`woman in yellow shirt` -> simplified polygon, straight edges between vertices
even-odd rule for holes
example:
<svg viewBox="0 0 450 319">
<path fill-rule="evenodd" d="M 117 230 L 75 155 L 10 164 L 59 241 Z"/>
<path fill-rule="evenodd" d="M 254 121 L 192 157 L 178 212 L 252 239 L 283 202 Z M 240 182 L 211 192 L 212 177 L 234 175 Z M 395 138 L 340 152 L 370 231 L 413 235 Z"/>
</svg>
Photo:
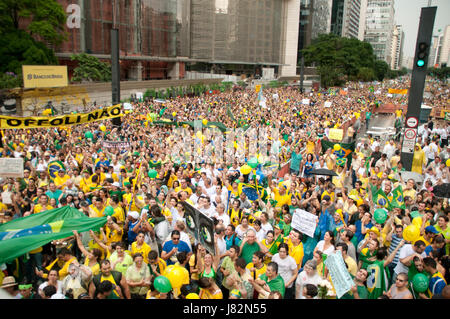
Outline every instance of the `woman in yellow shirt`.
<svg viewBox="0 0 450 319">
<path fill-rule="evenodd" d="M 103 254 L 101 250 L 97 248 L 93 248 L 92 250 L 88 251 L 84 246 L 81 240 L 80 236 L 76 230 L 73 230 L 77 243 L 77 245 L 81 252 L 85 257 L 84 265 L 90 268 L 92 272 L 93 276 L 99 274 L 100 270 L 100 265 L 99 263 L 102 258 Z"/>
<path fill-rule="evenodd" d="M 212 278 L 207 277 L 203 277 L 199 280 L 198 284 L 200 288 L 200 292 L 199 295 L 200 299 L 223 299 L 223 295 L 221 290 L 217 285 L 214 279 Z"/>
<path fill-rule="evenodd" d="M 131 254 L 132 256 L 137 253 L 141 253 L 144 258 L 144 261 L 147 265 L 149 262 L 148 258 L 148 254 L 151 250 L 151 247 L 146 243 L 144 241 L 145 237 L 145 233 L 143 232 L 139 232 L 136 238 L 136 241 L 133 242 L 131 246 Z"/>
</svg>

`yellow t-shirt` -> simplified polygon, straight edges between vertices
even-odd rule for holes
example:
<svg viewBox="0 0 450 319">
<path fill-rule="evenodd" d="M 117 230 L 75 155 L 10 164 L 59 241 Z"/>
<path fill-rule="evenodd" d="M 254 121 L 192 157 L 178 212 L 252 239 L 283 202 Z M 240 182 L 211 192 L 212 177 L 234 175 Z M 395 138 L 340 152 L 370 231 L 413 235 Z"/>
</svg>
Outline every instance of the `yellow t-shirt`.
<svg viewBox="0 0 450 319">
<path fill-rule="evenodd" d="M 40 204 L 38 204 L 34 206 L 33 213 L 34 214 L 47 210 L 50 210 L 54 208 L 50 205 L 46 205 L 45 208 Z"/>
<path fill-rule="evenodd" d="M 59 276 L 60 280 L 63 280 L 69 273 L 68 269 L 70 264 L 74 261 L 76 261 L 76 257 L 74 257 L 67 261 L 65 262 L 63 266 L 59 271 Z"/>
<path fill-rule="evenodd" d="M 188 196 L 191 196 L 193 193 L 192 189 L 189 187 L 184 188 L 184 189 L 180 186 L 176 188 L 175 187 L 175 192 L 177 193 L 181 191 L 186 191 L 188 194 Z"/>
<path fill-rule="evenodd" d="M 123 225 L 125 221 L 125 214 L 123 208 L 120 206 L 116 206 L 118 207 L 114 208 L 114 214 L 111 216 L 116 218 L 117 222 L 121 222 Z"/>
<path fill-rule="evenodd" d="M 143 257 L 144 262 L 147 264 L 149 263 L 148 256 L 149 252 L 151 251 L 151 247 L 149 245 L 144 242 L 140 248 L 137 247 L 137 243 L 136 241 L 132 243 L 131 248 L 131 256 L 132 256 L 137 253 L 141 253 Z"/>
<path fill-rule="evenodd" d="M 276 207 L 282 207 L 284 204 L 291 205 L 291 197 L 292 195 L 288 193 L 283 194 L 285 195 L 280 195 L 278 188 L 274 188 L 273 192 L 274 194 L 274 200 L 277 201 Z"/>
<path fill-rule="evenodd" d="M 65 182 L 70 179 L 70 177 L 69 175 L 65 175 L 62 177 L 60 177 L 59 175 L 55 177 L 54 180 L 55 185 L 58 187 L 62 186 Z M 60 189 L 63 189 L 67 186 L 64 186 Z"/>
<path fill-rule="evenodd" d="M 101 264 L 97 263 L 91 267 L 90 268 L 92 272 L 93 276 L 98 275 L 100 272 L 100 265 Z M 88 257 L 86 257 L 84 264 L 85 266 L 89 267 L 89 263 L 90 261 Z"/>
<path fill-rule="evenodd" d="M 201 288 L 200 291 L 199 295 L 200 299 L 223 299 L 223 294 L 221 290 L 219 289 L 216 291 L 212 293 L 207 289 L 205 289 Z"/>
<path fill-rule="evenodd" d="M 106 234 L 105 232 L 107 243 L 109 245 L 114 242 L 121 242 L 122 240 L 123 235 L 123 231 L 122 229 L 122 233 L 119 234 L 115 229 L 112 229 L 108 226 L 105 227 Z"/>
<path fill-rule="evenodd" d="M 102 206 L 104 207 L 100 210 L 96 208 L 92 203 L 89 207 L 89 217 L 103 217 L 106 206 Z"/>
<path fill-rule="evenodd" d="M 349 256 L 346 257 L 345 262 L 347 265 L 348 270 L 350 274 L 354 277 L 356 277 L 356 275 L 358 268 L 356 261 L 351 257 Z"/>
<path fill-rule="evenodd" d="M 267 266 L 264 262 L 263 267 L 259 268 L 261 269 L 257 269 L 255 270 L 257 271 L 253 272 L 249 270 L 254 267 L 254 266 L 253 262 L 250 262 L 246 267 L 250 272 L 251 276 L 254 278 L 259 278 L 259 276 L 265 273 L 267 269 Z M 254 274 L 255 272 L 257 274 Z"/>
<path fill-rule="evenodd" d="M 296 246 L 295 247 L 289 238 L 287 243 L 289 248 L 289 256 L 292 256 L 296 262 L 296 263 L 300 269 L 303 260 L 304 254 L 303 243 L 301 242 Z"/>
</svg>

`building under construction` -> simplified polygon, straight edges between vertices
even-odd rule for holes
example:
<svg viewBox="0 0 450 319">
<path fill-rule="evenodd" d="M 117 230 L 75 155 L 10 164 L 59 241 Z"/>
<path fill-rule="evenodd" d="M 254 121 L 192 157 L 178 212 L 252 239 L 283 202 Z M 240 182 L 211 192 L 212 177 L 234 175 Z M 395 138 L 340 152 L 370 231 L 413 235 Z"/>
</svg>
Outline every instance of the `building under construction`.
<svg viewBox="0 0 450 319">
<path fill-rule="evenodd" d="M 114 26 L 119 29 L 121 78 L 125 80 L 183 79 L 186 71 L 194 70 L 225 74 L 246 75 L 261 75 L 262 68 L 273 68 L 275 76 L 295 76 L 297 61 L 298 24 L 300 5 L 300 0 L 77 0 L 58 0 L 65 10 L 72 4 L 78 4 L 81 14 L 81 22 L 78 28 L 65 28 L 70 37 L 55 52 L 61 63 L 68 65 L 69 78 L 76 66 L 70 59 L 71 55 L 84 52 L 106 61 L 110 59 L 111 48 L 110 31 Z"/>
</svg>

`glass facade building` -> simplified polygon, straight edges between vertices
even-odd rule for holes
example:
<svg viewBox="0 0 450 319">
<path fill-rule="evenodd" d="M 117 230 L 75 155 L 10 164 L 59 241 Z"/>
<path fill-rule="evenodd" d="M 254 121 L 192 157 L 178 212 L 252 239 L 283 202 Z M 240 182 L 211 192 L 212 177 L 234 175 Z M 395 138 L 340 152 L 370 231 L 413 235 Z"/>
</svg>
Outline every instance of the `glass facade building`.
<svg viewBox="0 0 450 319">
<path fill-rule="evenodd" d="M 97 56 L 108 61 L 111 50 L 110 32 L 114 24 L 119 30 L 119 39 L 121 62 L 121 79 L 159 79 L 170 78 L 172 73 L 176 73 L 182 78 L 186 63 L 235 64 L 278 66 L 284 63 L 283 35 L 286 29 L 286 3 L 293 0 L 77 0 L 57 0 L 65 9 L 74 2 L 81 8 L 81 21 L 80 28 L 66 28 L 68 39 L 62 46 L 56 49 L 57 55 L 62 63 L 69 65 L 69 70 L 74 69 L 69 55 L 83 52 Z"/>
</svg>

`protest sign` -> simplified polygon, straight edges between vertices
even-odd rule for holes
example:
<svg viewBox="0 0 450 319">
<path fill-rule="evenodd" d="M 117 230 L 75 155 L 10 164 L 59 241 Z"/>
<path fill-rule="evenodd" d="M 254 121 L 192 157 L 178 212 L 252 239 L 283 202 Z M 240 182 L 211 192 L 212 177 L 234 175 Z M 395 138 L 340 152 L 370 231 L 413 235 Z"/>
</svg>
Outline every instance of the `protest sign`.
<svg viewBox="0 0 450 319">
<path fill-rule="evenodd" d="M 354 282 L 345 265 L 342 255 L 341 251 L 337 250 L 335 253 L 328 255 L 326 260 L 324 261 L 325 265 L 328 269 L 334 288 L 335 288 L 337 297 L 340 298 L 351 289 L 354 284 Z"/>
<path fill-rule="evenodd" d="M 314 233 L 317 225 L 317 216 L 306 211 L 301 209 L 296 209 L 294 212 L 291 224 L 293 228 L 297 229 L 298 230 L 304 234 L 310 237 L 314 237 Z"/>
<path fill-rule="evenodd" d="M 333 128 L 329 130 L 329 139 L 334 140 L 341 141 L 343 137 L 343 129 L 335 129 Z"/>
<path fill-rule="evenodd" d="M 303 99 L 302 102 L 302 104 L 307 105 L 311 104 L 310 103 L 310 100 L 308 99 Z"/>
<path fill-rule="evenodd" d="M 331 101 L 327 101 L 324 103 L 324 107 L 326 108 L 330 108 L 332 104 L 332 102 Z"/>
<path fill-rule="evenodd" d="M 24 163 L 23 158 L 0 158 L 0 177 L 22 178 L 24 177 Z"/>
<path fill-rule="evenodd" d="M 185 210 L 185 218 L 188 232 L 207 249 L 210 253 L 215 254 L 214 239 L 214 224 L 213 220 L 202 213 L 194 207 L 187 202 L 183 202 Z"/>
<path fill-rule="evenodd" d="M 108 149 L 125 149 L 130 148 L 130 143 L 127 141 L 106 141 L 106 140 L 102 142 L 102 147 Z"/>
</svg>

